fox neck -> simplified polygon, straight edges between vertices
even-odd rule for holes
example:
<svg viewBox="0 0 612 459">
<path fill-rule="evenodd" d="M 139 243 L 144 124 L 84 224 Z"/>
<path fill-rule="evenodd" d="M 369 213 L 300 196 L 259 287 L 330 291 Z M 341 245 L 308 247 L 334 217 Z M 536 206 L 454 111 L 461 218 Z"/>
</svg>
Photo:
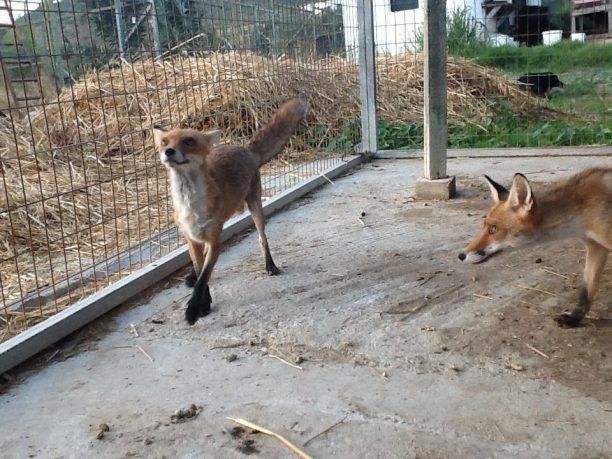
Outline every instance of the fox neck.
<svg viewBox="0 0 612 459">
<path fill-rule="evenodd" d="M 203 177 L 201 171 L 192 169 L 186 170 L 185 171 L 181 170 L 171 169 L 171 183 L 173 198 L 177 201 L 186 201 L 196 197 L 205 197 L 201 195 L 206 193 L 206 182 Z"/>
<path fill-rule="evenodd" d="M 581 221 L 579 213 L 578 204 L 571 196 L 571 191 L 566 187 L 555 187 L 539 194 L 536 198 L 535 213 L 534 218 L 536 225 L 538 234 L 537 238 L 539 242 L 544 242 L 579 237 L 584 234 L 584 228 Z"/>
<path fill-rule="evenodd" d="M 205 171 L 194 169 L 181 171 L 171 170 L 171 184 L 176 223 L 187 237 L 194 241 L 202 242 L 205 229 L 210 221 L 211 216 L 210 207 L 210 199 L 211 195 L 210 185 L 206 179 Z"/>
</svg>

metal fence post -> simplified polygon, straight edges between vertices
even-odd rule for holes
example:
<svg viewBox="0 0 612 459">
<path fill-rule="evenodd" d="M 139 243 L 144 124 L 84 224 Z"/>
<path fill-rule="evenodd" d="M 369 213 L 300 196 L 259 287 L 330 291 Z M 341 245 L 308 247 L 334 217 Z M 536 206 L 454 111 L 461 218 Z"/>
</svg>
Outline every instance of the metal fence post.
<svg viewBox="0 0 612 459">
<path fill-rule="evenodd" d="M 155 2 L 155 0 L 150 0 L 150 10 L 148 13 L 148 19 L 149 29 L 152 35 L 154 48 L 154 56 L 157 60 L 161 55 L 161 44 L 160 40 L 158 20 Z"/>
<path fill-rule="evenodd" d="M 359 48 L 359 77 L 361 112 L 361 135 L 362 135 L 360 152 L 364 153 L 373 154 L 377 152 L 377 125 L 376 102 L 376 76 L 375 53 L 373 5 L 372 0 L 358 0 L 357 5 Z"/>
<path fill-rule="evenodd" d="M 416 188 L 416 197 L 420 199 L 449 199 L 454 193 L 455 183 L 454 178 L 447 177 L 447 111 L 446 72 L 446 3 L 438 0 L 425 0 L 424 37 L 424 179 L 418 180 Z"/>
<path fill-rule="evenodd" d="M 122 5 L 120 0 L 114 0 L 115 15 L 116 23 L 116 28 L 119 50 L 119 54 L 121 59 L 125 59 L 125 35 L 123 19 Z"/>
</svg>

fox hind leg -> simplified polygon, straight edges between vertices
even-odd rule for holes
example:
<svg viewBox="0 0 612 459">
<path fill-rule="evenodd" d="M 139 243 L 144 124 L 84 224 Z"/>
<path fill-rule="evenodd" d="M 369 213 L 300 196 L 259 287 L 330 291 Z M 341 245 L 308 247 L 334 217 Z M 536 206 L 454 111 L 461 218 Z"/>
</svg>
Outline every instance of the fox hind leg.
<svg viewBox="0 0 612 459">
<path fill-rule="evenodd" d="M 269 275 L 277 275 L 280 271 L 275 264 L 271 255 L 266 235 L 265 234 L 265 217 L 263 211 L 261 199 L 261 183 L 260 181 L 259 174 L 255 178 L 249 194 L 246 199 L 247 206 L 252 215 L 259 237 L 260 244 L 264 254 L 266 270 Z"/>
</svg>

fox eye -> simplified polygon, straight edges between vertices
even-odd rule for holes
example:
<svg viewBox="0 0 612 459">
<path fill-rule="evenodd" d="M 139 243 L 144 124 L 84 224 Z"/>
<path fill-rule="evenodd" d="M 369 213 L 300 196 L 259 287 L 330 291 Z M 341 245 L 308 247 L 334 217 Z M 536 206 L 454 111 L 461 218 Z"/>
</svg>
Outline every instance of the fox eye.
<svg viewBox="0 0 612 459">
<path fill-rule="evenodd" d="M 187 146 L 192 146 L 196 144 L 195 139 L 191 137 L 188 137 L 183 140 L 183 144 Z"/>
<path fill-rule="evenodd" d="M 161 145 L 163 146 L 167 146 L 168 144 L 168 140 L 166 138 L 162 138 L 164 139 L 161 139 Z"/>
<path fill-rule="evenodd" d="M 488 233 L 491 234 L 491 235 L 496 233 L 498 229 L 496 225 L 490 225 L 488 229 Z"/>
</svg>

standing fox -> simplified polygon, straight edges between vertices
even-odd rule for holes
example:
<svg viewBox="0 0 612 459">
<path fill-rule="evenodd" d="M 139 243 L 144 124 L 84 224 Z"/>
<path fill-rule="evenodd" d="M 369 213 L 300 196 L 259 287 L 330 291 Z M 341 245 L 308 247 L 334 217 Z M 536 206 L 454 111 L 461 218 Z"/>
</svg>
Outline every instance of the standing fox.
<svg viewBox="0 0 612 459">
<path fill-rule="evenodd" d="M 205 132 L 177 129 L 169 131 L 154 126 L 154 142 L 159 151 L 162 164 L 169 170 L 176 222 L 187 241 L 190 257 L 193 263 L 193 271 L 186 279 L 186 285 L 195 287 L 188 303 L 185 316 L 188 323 L 192 325 L 201 317 L 209 314 L 212 300 L 209 289 L 209 279 L 220 252 L 222 225 L 246 204 L 253 217 L 265 258 L 266 271 L 272 276 L 279 272 L 271 256 L 265 232 L 265 222 L 261 199 L 261 181 L 259 169 L 281 151 L 308 112 L 308 105 L 305 99 L 301 96 L 285 102 L 268 124 L 256 133 L 247 147 L 224 145 L 215 146 L 220 137 L 219 131 Z"/>
<path fill-rule="evenodd" d="M 596 168 L 585 170 L 570 178 L 553 184 L 535 197 L 529 182 L 522 174 L 515 174 L 510 191 L 486 176 L 495 203 L 485 218 L 482 232 L 458 255 L 461 262 L 480 263 L 493 254 L 507 247 L 520 247 L 532 244 L 568 238 L 579 238 L 584 241 L 587 251 L 584 278 L 579 294 L 578 305 L 554 317 L 560 325 L 571 327 L 578 325 L 588 312 L 594 299 L 607 258 L 612 246 L 612 168 Z"/>
</svg>

